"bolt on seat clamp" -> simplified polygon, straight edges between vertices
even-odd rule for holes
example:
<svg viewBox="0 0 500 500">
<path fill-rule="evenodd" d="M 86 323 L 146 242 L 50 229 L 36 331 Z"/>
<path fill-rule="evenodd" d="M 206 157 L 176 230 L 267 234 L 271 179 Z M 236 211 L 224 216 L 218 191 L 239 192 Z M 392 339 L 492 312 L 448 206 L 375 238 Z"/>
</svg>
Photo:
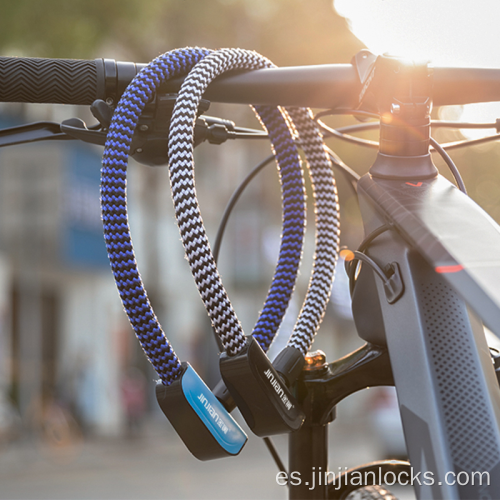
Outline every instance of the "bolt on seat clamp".
<svg viewBox="0 0 500 500">
<path fill-rule="evenodd" d="M 192 367 L 187 363 L 182 363 L 182 375 L 168 386 L 158 381 L 156 388 L 157 400 L 161 409 L 191 453 L 199 460 L 209 460 L 238 455 L 248 439 L 245 433 L 217 399 Z"/>
<path fill-rule="evenodd" d="M 251 336 L 247 338 L 246 345 L 241 352 L 234 356 L 229 356 L 225 353 L 221 354 L 220 361 L 220 372 L 225 384 L 252 432 L 261 437 L 292 432 L 300 429 L 305 419 L 305 415 L 296 400 L 275 369 L 255 338 Z"/>
</svg>

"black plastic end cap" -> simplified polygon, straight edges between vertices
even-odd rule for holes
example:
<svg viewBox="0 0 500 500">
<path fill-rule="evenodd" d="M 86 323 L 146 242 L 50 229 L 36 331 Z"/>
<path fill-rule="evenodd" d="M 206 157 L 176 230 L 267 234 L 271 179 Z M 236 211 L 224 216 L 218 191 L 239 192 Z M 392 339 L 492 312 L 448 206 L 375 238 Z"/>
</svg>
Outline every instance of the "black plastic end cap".
<svg viewBox="0 0 500 500">
<path fill-rule="evenodd" d="M 305 362 L 303 354 L 297 349 L 288 345 L 276 357 L 273 362 L 274 369 L 281 375 L 288 387 L 291 387 L 299 377 Z"/>
<path fill-rule="evenodd" d="M 220 380 L 217 384 L 212 391 L 215 397 L 219 400 L 226 410 L 230 413 L 236 408 L 236 404 L 231 394 L 227 388 L 223 380 Z"/>
</svg>

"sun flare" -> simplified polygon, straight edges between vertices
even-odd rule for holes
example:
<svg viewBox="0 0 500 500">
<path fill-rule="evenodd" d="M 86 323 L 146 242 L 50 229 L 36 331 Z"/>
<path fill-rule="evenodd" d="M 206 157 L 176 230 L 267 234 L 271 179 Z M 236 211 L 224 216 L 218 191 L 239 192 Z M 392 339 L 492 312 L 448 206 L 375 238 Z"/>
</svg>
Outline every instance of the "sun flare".
<svg viewBox="0 0 500 500">
<path fill-rule="evenodd" d="M 500 48 L 498 42 L 498 21 L 500 17 L 500 2 L 496 0 L 370 0 L 334 0 L 334 6 L 339 14 L 347 18 L 354 34 L 375 54 L 389 53 L 409 58 L 429 60 L 434 66 L 463 66 L 498 67 L 500 63 Z"/>
<path fill-rule="evenodd" d="M 500 17 L 500 1 L 494 0 L 334 0 L 333 4 L 338 13 L 347 19 L 354 34 L 375 54 L 387 53 L 411 59 L 428 61 L 432 66 L 500 68 L 500 45 L 498 41 L 498 25 Z M 473 121 L 493 121 L 500 116 L 500 103 L 490 105 L 466 105 L 463 117 Z M 484 131 L 466 132 L 470 136 L 485 135 Z"/>
</svg>

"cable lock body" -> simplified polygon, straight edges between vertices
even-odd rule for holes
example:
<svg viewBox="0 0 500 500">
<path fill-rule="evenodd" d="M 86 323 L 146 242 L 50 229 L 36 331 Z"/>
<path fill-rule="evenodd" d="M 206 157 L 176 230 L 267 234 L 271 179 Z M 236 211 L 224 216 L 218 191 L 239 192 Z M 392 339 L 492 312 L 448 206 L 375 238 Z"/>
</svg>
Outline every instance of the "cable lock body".
<svg viewBox="0 0 500 500">
<path fill-rule="evenodd" d="M 222 377 L 227 387 L 250 428 L 255 434 L 262 437 L 296 431 L 301 427 L 305 417 L 295 398 L 282 380 L 254 337 L 248 337 L 246 345 L 236 356 L 229 356 L 224 352 L 220 358 L 220 369 Z"/>
<path fill-rule="evenodd" d="M 195 457 L 201 460 L 209 460 L 238 455 L 247 440 L 247 436 L 236 422 L 217 399 L 189 363 L 182 362 L 182 375 L 167 387 L 159 380 L 156 387 L 156 397 L 160 407 L 186 446 Z"/>
</svg>

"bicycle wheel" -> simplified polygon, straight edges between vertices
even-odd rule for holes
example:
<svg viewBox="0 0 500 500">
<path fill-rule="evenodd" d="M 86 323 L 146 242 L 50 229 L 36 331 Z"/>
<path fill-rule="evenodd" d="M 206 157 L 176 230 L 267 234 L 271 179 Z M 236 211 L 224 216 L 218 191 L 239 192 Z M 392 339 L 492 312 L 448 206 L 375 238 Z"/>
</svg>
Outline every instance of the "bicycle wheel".
<svg viewBox="0 0 500 500">
<path fill-rule="evenodd" d="M 397 498 L 389 491 L 385 488 L 381 486 L 377 485 L 372 485 L 370 486 L 362 487 L 350 493 L 346 498 L 346 500 L 397 500 Z"/>
</svg>

